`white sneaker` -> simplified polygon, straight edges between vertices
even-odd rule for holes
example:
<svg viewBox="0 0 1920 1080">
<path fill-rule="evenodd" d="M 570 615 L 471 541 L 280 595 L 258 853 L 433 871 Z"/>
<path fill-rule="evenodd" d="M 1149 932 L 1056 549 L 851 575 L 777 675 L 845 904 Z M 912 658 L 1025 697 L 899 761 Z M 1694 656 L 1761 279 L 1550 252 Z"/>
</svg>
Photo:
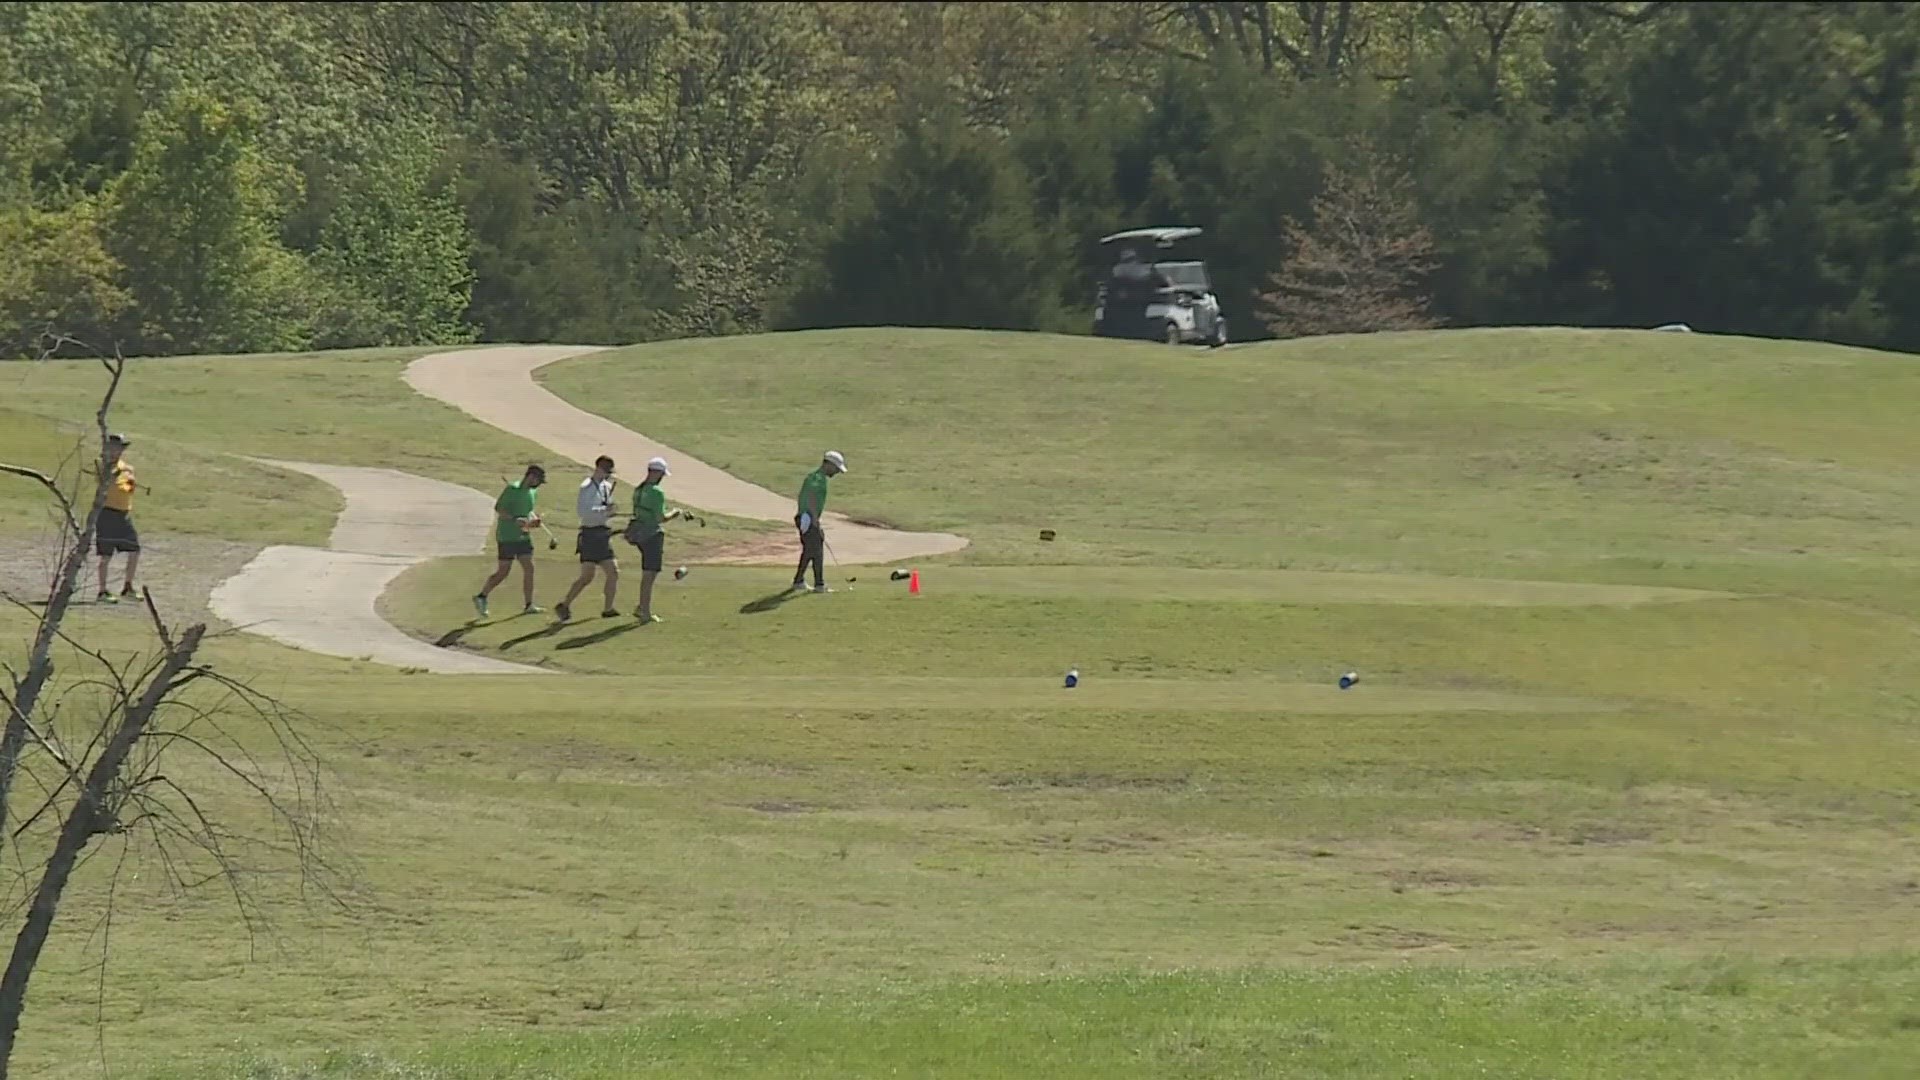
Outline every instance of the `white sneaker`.
<svg viewBox="0 0 1920 1080">
<path fill-rule="evenodd" d="M 828 594 L 834 591 L 829 586 L 823 584 L 812 587 L 811 592 L 815 594 Z"/>
</svg>

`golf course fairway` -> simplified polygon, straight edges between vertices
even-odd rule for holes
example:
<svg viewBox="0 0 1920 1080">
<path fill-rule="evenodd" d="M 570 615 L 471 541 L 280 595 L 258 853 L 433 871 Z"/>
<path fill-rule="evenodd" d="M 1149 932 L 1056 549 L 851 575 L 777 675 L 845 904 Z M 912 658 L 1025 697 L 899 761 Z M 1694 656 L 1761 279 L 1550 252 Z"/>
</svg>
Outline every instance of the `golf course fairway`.
<svg viewBox="0 0 1920 1080">
<path fill-rule="evenodd" d="M 420 532 L 409 506 L 469 515 L 531 460 L 549 469 L 540 504 L 562 545 L 536 551 L 538 601 L 550 610 L 578 569 L 569 544 L 584 447 L 555 447 L 416 389 L 407 372 L 432 349 L 134 361 L 113 414 L 141 474 L 142 579 L 172 621 L 213 620 L 210 659 L 286 704 L 324 760 L 336 902 L 317 897 L 273 848 L 247 849 L 248 929 L 225 888 L 175 889 L 158 853 L 106 837 L 76 876 L 33 987 L 17 1057 L 21 1076 L 150 1080 L 613 1080 L 631 1077 L 1707 1077 L 1906 1076 L 1920 1048 L 1920 484 L 1920 364 L 1908 357 L 1809 343 L 1602 330 L 1457 330 L 1194 349 L 1032 334 L 872 329 L 665 342 L 569 355 L 517 371 L 568 406 L 785 501 L 829 447 L 848 456 L 828 503 L 846 527 L 965 541 L 828 565 L 832 595 L 790 595 L 792 527 L 746 502 L 703 508 L 700 484 L 664 484 L 669 503 L 710 511 L 708 528 L 671 525 L 655 623 L 518 614 L 517 573 L 479 621 L 468 599 L 493 565 L 482 526 Z M 220 615 L 266 553 L 356 551 L 385 567 L 365 618 L 470 672 L 298 647 Z M 91 422 L 98 364 L 8 365 L 0 460 L 57 469 Z M 0 587 L 28 598 L 43 585 L 51 525 L 31 486 L 5 480 Z M 114 656 L 152 647 L 141 611 L 81 603 L 68 632 Z M 259 807 L 210 769 L 174 773 L 239 832 L 260 831 Z M 356 469 L 398 475 L 393 515 L 353 509 Z M 6 605 L 0 657 L 19 666 L 32 616 Z M 631 611 L 639 560 L 623 545 L 622 609 Z"/>
</svg>

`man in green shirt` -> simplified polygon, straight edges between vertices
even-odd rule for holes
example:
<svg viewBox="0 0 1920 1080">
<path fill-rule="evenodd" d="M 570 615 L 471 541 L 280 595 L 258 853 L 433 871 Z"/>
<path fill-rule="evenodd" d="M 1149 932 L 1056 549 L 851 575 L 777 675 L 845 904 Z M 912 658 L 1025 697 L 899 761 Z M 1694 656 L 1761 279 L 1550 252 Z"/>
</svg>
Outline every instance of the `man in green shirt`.
<svg viewBox="0 0 1920 1080">
<path fill-rule="evenodd" d="M 660 482 L 670 474 L 665 458 L 655 457 L 648 462 L 646 478 L 634 489 L 632 516 L 625 537 L 641 551 L 642 569 L 639 603 L 634 615 L 643 623 L 652 623 L 661 621 L 651 611 L 651 600 L 656 579 L 664 564 L 664 524 L 681 515 L 679 510 L 668 511 Z"/>
<path fill-rule="evenodd" d="M 495 536 L 497 551 L 497 568 L 472 599 L 480 618 L 488 616 L 488 594 L 509 575 L 513 562 L 518 561 L 523 573 L 524 613 L 538 613 L 541 609 L 534 604 L 533 542 L 528 530 L 539 527 L 541 520 L 535 509 L 536 492 L 545 479 L 544 468 L 536 464 L 528 466 L 521 480 L 507 485 L 493 504 L 496 516 Z"/>
<path fill-rule="evenodd" d="M 825 583 L 822 559 L 826 540 L 821 521 L 827 500 L 829 478 L 847 471 L 844 457 L 837 451 L 828 451 L 823 457 L 821 465 L 804 479 L 798 498 L 798 511 L 794 520 L 801 541 L 802 551 L 791 590 L 804 592 L 807 569 L 811 564 L 813 575 L 813 592 L 820 594 L 831 592 Z"/>
</svg>

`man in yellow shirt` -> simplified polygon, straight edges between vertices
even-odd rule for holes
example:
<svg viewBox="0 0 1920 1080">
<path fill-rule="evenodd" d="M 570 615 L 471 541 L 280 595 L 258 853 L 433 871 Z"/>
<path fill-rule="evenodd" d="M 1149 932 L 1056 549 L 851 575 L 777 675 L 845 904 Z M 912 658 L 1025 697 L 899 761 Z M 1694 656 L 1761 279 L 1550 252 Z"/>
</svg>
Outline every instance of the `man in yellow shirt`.
<svg viewBox="0 0 1920 1080">
<path fill-rule="evenodd" d="M 126 567 L 120 597 L 132 599 L 136 594 L 134 583 L 140 557 L 140 540 L 130 514 L 137 485 L 134 470 L 124 457 L 124 450 L 131 442 L 121 434 L 111 434 L 107 441 L 107 459 L 110 475 L 104 502 L 96 520 L 96 553 L 99 557 L 97 602 L 118 603 L 108 587 L 111 558 L 117 553 L 127 553 Z"/>
</svg>

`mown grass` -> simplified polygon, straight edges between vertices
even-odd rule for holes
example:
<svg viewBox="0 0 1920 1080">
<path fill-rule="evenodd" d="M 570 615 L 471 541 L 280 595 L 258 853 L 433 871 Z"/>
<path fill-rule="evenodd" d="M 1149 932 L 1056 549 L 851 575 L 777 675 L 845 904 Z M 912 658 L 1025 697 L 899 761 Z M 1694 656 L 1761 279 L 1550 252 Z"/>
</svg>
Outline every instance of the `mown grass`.
<svg viewBox="0 0 1920 1080">
<path fill-rule="evenodd" d="M 126 454 L 145 490 L 135 493 L 134 517 L 145 532 L 208 536 L 234 541 L 323 544 L 343 501 L 333 489 L 312 478 L 269 468 L 222 452 L 217 438 L 195 443 L 142 434 Z M 87 412 L 75 412 L 79 423 L 10 408 L 0 409 L 0 461 L 33 468 L 55 478 L 68 493 L 84 501 L 93 496 L 92 480 L 81 473 L 97 466 L 98 437 Z M 50 539 L 57 534 L 53 506 L 32 481 L 0 476 L 4 510 L 0 510 L 0 535 Z M 59 408 L 58 402 L 35 400 L 34 405 Z"/>
<path fill-rule="evenodd" d="M 854 472 L 834 484 L 834 506 L 908 527 L 963 531 L 976 542 L 961 558 L 980 563 L 1037 562 L 1400 571 L 1811 592 L 1920 609 L 1912 535 L 1920 522 L 1920 431 L 1909 411 L 1920 395 L 1920 364 L 1914 358 L 1806 343 L 1628 331 L 1494 330 L 1316 339 L 1211 352 L 1043 335 L 876 329 L 650 344 L 568 360 L 541 370 L 543 384 L 581 407 L 628 419 L 670 445 L 785 493 L 828 445 L 847 452 Z M 762 418 L 805 416 L 805 438 L 796 441 Z"/>
<path fill-rule="evenodd" d="M 1722 960 L 1575 975 L 1552 969 L 1189 973 L 944 986 L 872 1005 L 800 1004 L 721 1016 L 679 1015 L 617 1034 L 491 1036 L 402 1059 L 356 1054 L 257 1074 L 264 1080 L 513 1080 L 558 1074 L 581 1080 L 655 1076 L 736 1078 L 812 1076 L 1071 1077 L 1218 1077 L 1359 1078 L 1482 1075 L 1637 1080 L 1654 1075 L 1710 1078 L 1903 1077 L 1920 1048 L 1919 969 L 1907 955 L 1825 964 Z"/>
<path fill-rule="evenodd" d="M 1919 933 L 1909 725 L 1859 708 L 1814 732 L 1781 714 L 1659 701 L 1663 681 L 1626 709 L 1596 712 L 1433 710 L 1433 701 L 1386 686 L 1390 707 L 1373 713 L 1358 692 L 1308 692 L 1251 679 L 1098 675 L 1069 697 L 1053 678 L 966 677 L 992 656 L 957 657 L 952 679 L 773 672 L 745 652 L 694 678 L 646 660 L 624 676 L 527 680 L 410 676 L 339 661 L 278 662 L 263 684 L 308 708 L 328 740 L 369 903 L 355 920 L 304 917 L 284 880 L 257 882 L 288 922 L 254 957 L 217 891 L 176 898 L 148 883 L 123 886 L 104 1003 L 107 1046 L 120 1066 L 231 1053 L 212 1075 L 246 1075 L 238 1061 L 333 1047 L 402 1062 L 417 1050 L 447 1076 L 598 1076 L 642 1066 L 689 1075 L 777 1072 L 788 1048 L 825 1074 L 872 1075 L 922 1062 L 930 1075 L 972 1075 L 1022 1059 L 1049 1062 L 1085 1044 L 1089 1071 L 1126 1050 L 1107 1036 L 1115 1026 L 1179 1032 L 1191 989 L 1106 976 L 1195 971 L 1220 1025 L 1248 1016 L 1246 1042 L 1187 1063 L 1188 1075 L 1244 1075 L 1248 1063 L 1280 1052 L 1256 1023 L 1278 997 L 1311 1015 L 1365 1005 L 1329 1048 L 1328 1075 L 1366 1075 L 1383 1061 L 1471 1062 L 1480 1035 L 1507 1026 L 1500 1062 L 1533 1061 L 1536 1075 L 1573 1075 L 1566 1054 L 1692 1075 L 1722 1041 L 1688 1044 L 1654 1021 L 1677 967 L 1608 976 L 1593 969 L 1657 954 L 1665 964 L 1754 956 L 1757 986 L 1779 958 L 1802 957 L 1804 973 L 1724 1018 L 1788 1063 L 1798 1036 L 1769 1022 L 1780 1013 L 1829 1007 L 1827 969 Z M 95 858 L 38 996 L 28 1060 L 44 1063 L 92 1023 L 98 989 L 83 967 L 109 861 Z M 1852 1023 L 1860 1059 L 1903 1046 L 1888 1007 L 1913 977 L 1896 957 L 1876 979 L 1894 980 Z M 1402 1055 L 1335 1066 L 1371 1015 Z M 243 638 L 216 647 L 223 668 L 264 671 L 279 651 Z M 1372 979 L 1342 969 L 1382 962 L 1438 972 Z M 1556 1008 L 1595 1018 L 1579 1040 L 1547 1023 Z M 871 1022 L 877 1038 L 832 1050 L 834 1029 Z M 1560 985 L 1530 1022 L 1521 986 Z M 1065 978 L 1056 991 L 966 984 Z M 945 1015 L 952 1030 L 921 1041 L 931 1017 Z M 1248 981 L 1205 974 L 1253 967 Z M 580 1033 L 526 1042 L 510 1033 Z"/>
<path fill-rule="evenodd" d="M 546 463 L 550 476 L 542 506 L 556 532 L 573 527 L 573 489 L 587 469 L 412 391 L 400 378 L 405 365 L 431 348 L 350 350 L 312 354 L 139 359 L 129 363 L 113 413 L 113 426 L 137 440 L 129 456 L 152 491 L 139 497 L 135 513 L 143 529 L 262 542 L 324 546 L 342 502 L 337 492 L 314 477 L 255 464 L 249 457 L 393 469 L 457 483 L 491 495 L 532 460 Z M 106 379 L 98 362 L 74 360 L 6 365 L 10 416 L 0 414 L 0 425 L 13 430 L 23 461 L 37 466 L 57 464 L 90 427 Z M 699 542 L 717 547 L 759 534 L 761 525 L 714 516 Z M 17 531 L 43 522 L 37 502 L 10 498 L 0 513 L 0 530 Z"/>
<path fill-rule="evenodd" d="M 286 921 L 254 956 L 218 892 L 172 896 L 146 876 L 122 882 L 106 991 L 87 967 L 111 859 L 90 861 L 34 997 L 23 1053 L 35 1076 L 85 1077 L 96 1014 L 115 1070 L 159 1077 L 504 1078 L 672 1075 L 1893 1076 L 1914 1056 L 1916 963 L 1897 949 L 1920 933 L 1914 712 L 1920 697 L 1909 414 L 1911 369 L 1895 358 L 1808 346 L 1635 334 L 1461 333 L 1194 352 L 1019 336 L 875 331 L 648 346 L 593 374 L 606 394 L 643 381 L 675 410 L 618 402 L 648 434 L 784 491 L 826 443 L 854 458 L 836 506 L 985 539 L 958 560 L 925 561 L 921 597 L 868 566 L 854 591 L 766 604 L 788 571 L 704 566 L 659 588 L 660 625 L 503 619 L 472 627 L 466 601 L 487 560 L 447 560 L 409 572 L 383 606 L 424 638 L 555 667 L 554 678 L 431 677 L 223 639 L 212 655 L 307 711 L 329 758 L 366 895 L 355 917 L 304 914 L 288 879 L 256 879 Z M 430 462 L 442 442 L 438 405 L 413 398 L 428 419 L 316 435 L 280 456 L 367 465 L 364 443 Z M 314 360 L 360 408 L 324 414 L 341 425 L 389 416 L 372 362 Z M 739 419 L 752 401 L 808 416 L 806 447 Z M 138 640 L 131 622 L 83 609 L 74 626 L 117 650 Z M 576 567 L 541 552 L 542 600 L 550 603 Z M 1557 470 L 1590 449 L 1610 465 L 1572 489 Z M 230 792 L 209 804 L 251 822 Z"/>
</svg>

